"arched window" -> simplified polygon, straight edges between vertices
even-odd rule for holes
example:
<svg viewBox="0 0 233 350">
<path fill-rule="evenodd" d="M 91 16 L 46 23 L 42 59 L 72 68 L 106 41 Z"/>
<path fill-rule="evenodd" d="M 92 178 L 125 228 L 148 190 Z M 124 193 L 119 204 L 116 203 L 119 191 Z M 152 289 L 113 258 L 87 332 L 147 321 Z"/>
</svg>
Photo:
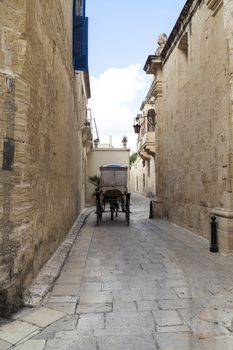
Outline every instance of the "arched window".
<svg viewBox="0 0 233 350">
<path fill-rule="evenodd" d="M 149 109 L 147 113 L 147 130 L 150 131 L 154 131 L 155 129 L 155 110 L 153 109 Z"/>
</svg>

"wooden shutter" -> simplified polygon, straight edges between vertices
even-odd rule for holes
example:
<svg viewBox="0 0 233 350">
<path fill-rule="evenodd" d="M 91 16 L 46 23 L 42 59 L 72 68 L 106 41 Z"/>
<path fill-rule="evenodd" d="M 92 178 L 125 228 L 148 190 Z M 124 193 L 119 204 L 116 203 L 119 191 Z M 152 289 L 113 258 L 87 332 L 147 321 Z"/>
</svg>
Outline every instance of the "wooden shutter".
<svg viewBox="0 0 233 350">
<path fill-rule="evenodd" d="M 75 70 L 86 71 L 88 71 L 88 19 L 87 17 L 79 16 L 74 16 L 73 31 L 73 65 Z"/>
</svg>

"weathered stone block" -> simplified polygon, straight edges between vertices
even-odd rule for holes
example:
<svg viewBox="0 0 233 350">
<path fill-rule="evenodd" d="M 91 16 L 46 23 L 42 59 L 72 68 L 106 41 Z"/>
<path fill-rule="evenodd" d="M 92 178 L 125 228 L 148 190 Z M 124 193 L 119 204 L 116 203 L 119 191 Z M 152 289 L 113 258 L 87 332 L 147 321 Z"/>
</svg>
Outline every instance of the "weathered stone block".
<svg viewBox="0 0 233 350">
<path fill-rule="evenodd" d="M 175 27 L 161 52 L 161 76 L 159 77 L 151 71 L 155 75 L 151 88 L 162 81 L 163 89 L 161 98 L 155 100 L 156 118 L 156 198 L 162 200 L 157 210 L 159 216 L 164 216 L 176 223 L 208 237 L 209 233 L 209 216 L 211 209 L 217 206 L 230 210 L 233 208 L 232 151 L 232 122 L 233 80 L 231 72 L 233 67 L 232 52 L 233 41 L 232 34 L 232 16 L 233 6 L 232 1 L 208 0 L 205 4 L 196 0 L 186 4 L 192 7 L 184 8 L 176 23 Z M 231 224 L 222 219 L 220 225 L 228 227 L 220 229 L 224 232 L 221 242 L 225 249 L 227 245 L 231 250 Z M 151 56 L 149 56 L 145 68 L 146 69 Z"/>
<path fill-rule="evenodd" d="M 4 243 L 0 252 L 8 261 L 14 282 L 10 283 L 4 270 L 1 276 L 4 287 L 1 294 L 5 296 L 3 308 L 8 312 L 17 298 L 29 284 L 62 241 L 69 230 L 83 204 L 82 177 L 80 159 L 84 158 L 81 142 L 81 126 L 87 98 L 84 92 L 82 73 L 75 75 L 72 64 L 72 0 L 64 1 L 58 0 L 56 4 L 48 2 L 33 2 L 24 0 L 0 1 L 0 159 L 0 166 L 2 162 L 3 139 L 7 137 L 15 141 L 14 161 L 11 172 L 0 170 L 1 182 L 0 198 L 1 230 L 0 238 Z M 76 101 L 76 95 L 80 95 L 80 100 Z"/>
</svg>

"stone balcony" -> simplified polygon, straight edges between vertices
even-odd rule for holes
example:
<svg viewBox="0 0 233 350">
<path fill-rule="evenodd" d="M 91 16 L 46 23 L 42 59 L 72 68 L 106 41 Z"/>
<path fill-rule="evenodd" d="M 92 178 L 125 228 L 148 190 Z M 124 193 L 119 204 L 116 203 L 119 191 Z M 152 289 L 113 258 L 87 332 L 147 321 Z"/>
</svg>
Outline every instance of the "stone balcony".
<svg viewBox="0 0 233 350">
<path fill-rule="evenodd" d="M 155 132 L 153 131 L 146 131 L 142 137 L 140 144 L 140 149 L 139 154 L 149 157 L 147 156 L 154 156 L 155 154 Z"/>
</svg>

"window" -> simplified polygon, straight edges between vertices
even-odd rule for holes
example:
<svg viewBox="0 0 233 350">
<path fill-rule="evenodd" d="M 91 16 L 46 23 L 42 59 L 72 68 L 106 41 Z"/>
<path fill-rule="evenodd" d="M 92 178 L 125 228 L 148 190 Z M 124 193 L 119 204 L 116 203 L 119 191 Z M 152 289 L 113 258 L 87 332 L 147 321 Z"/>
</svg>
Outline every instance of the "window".
<svg viewBox="0 0 233 350">
<path fill-rule="evenodd" d="M 182 37 L 178 45 L 179 53 L 179 57 L 178 64 L 179 82 L 181 87 L 185 85 L 185 84 L 188 80 L 188 34 L 186 31 Z"/>
<path fill-rule="evenodd" d="M 150 161 L 147 161 L 147 174 L 149 178 L 150 176 Z"/>
<path fill-rule="evenodd" d="M 155 110 L 153 109 L 149 109 L 147 113 L 147 131 L 154 131 L 155 129 Z"/>
</svg>

